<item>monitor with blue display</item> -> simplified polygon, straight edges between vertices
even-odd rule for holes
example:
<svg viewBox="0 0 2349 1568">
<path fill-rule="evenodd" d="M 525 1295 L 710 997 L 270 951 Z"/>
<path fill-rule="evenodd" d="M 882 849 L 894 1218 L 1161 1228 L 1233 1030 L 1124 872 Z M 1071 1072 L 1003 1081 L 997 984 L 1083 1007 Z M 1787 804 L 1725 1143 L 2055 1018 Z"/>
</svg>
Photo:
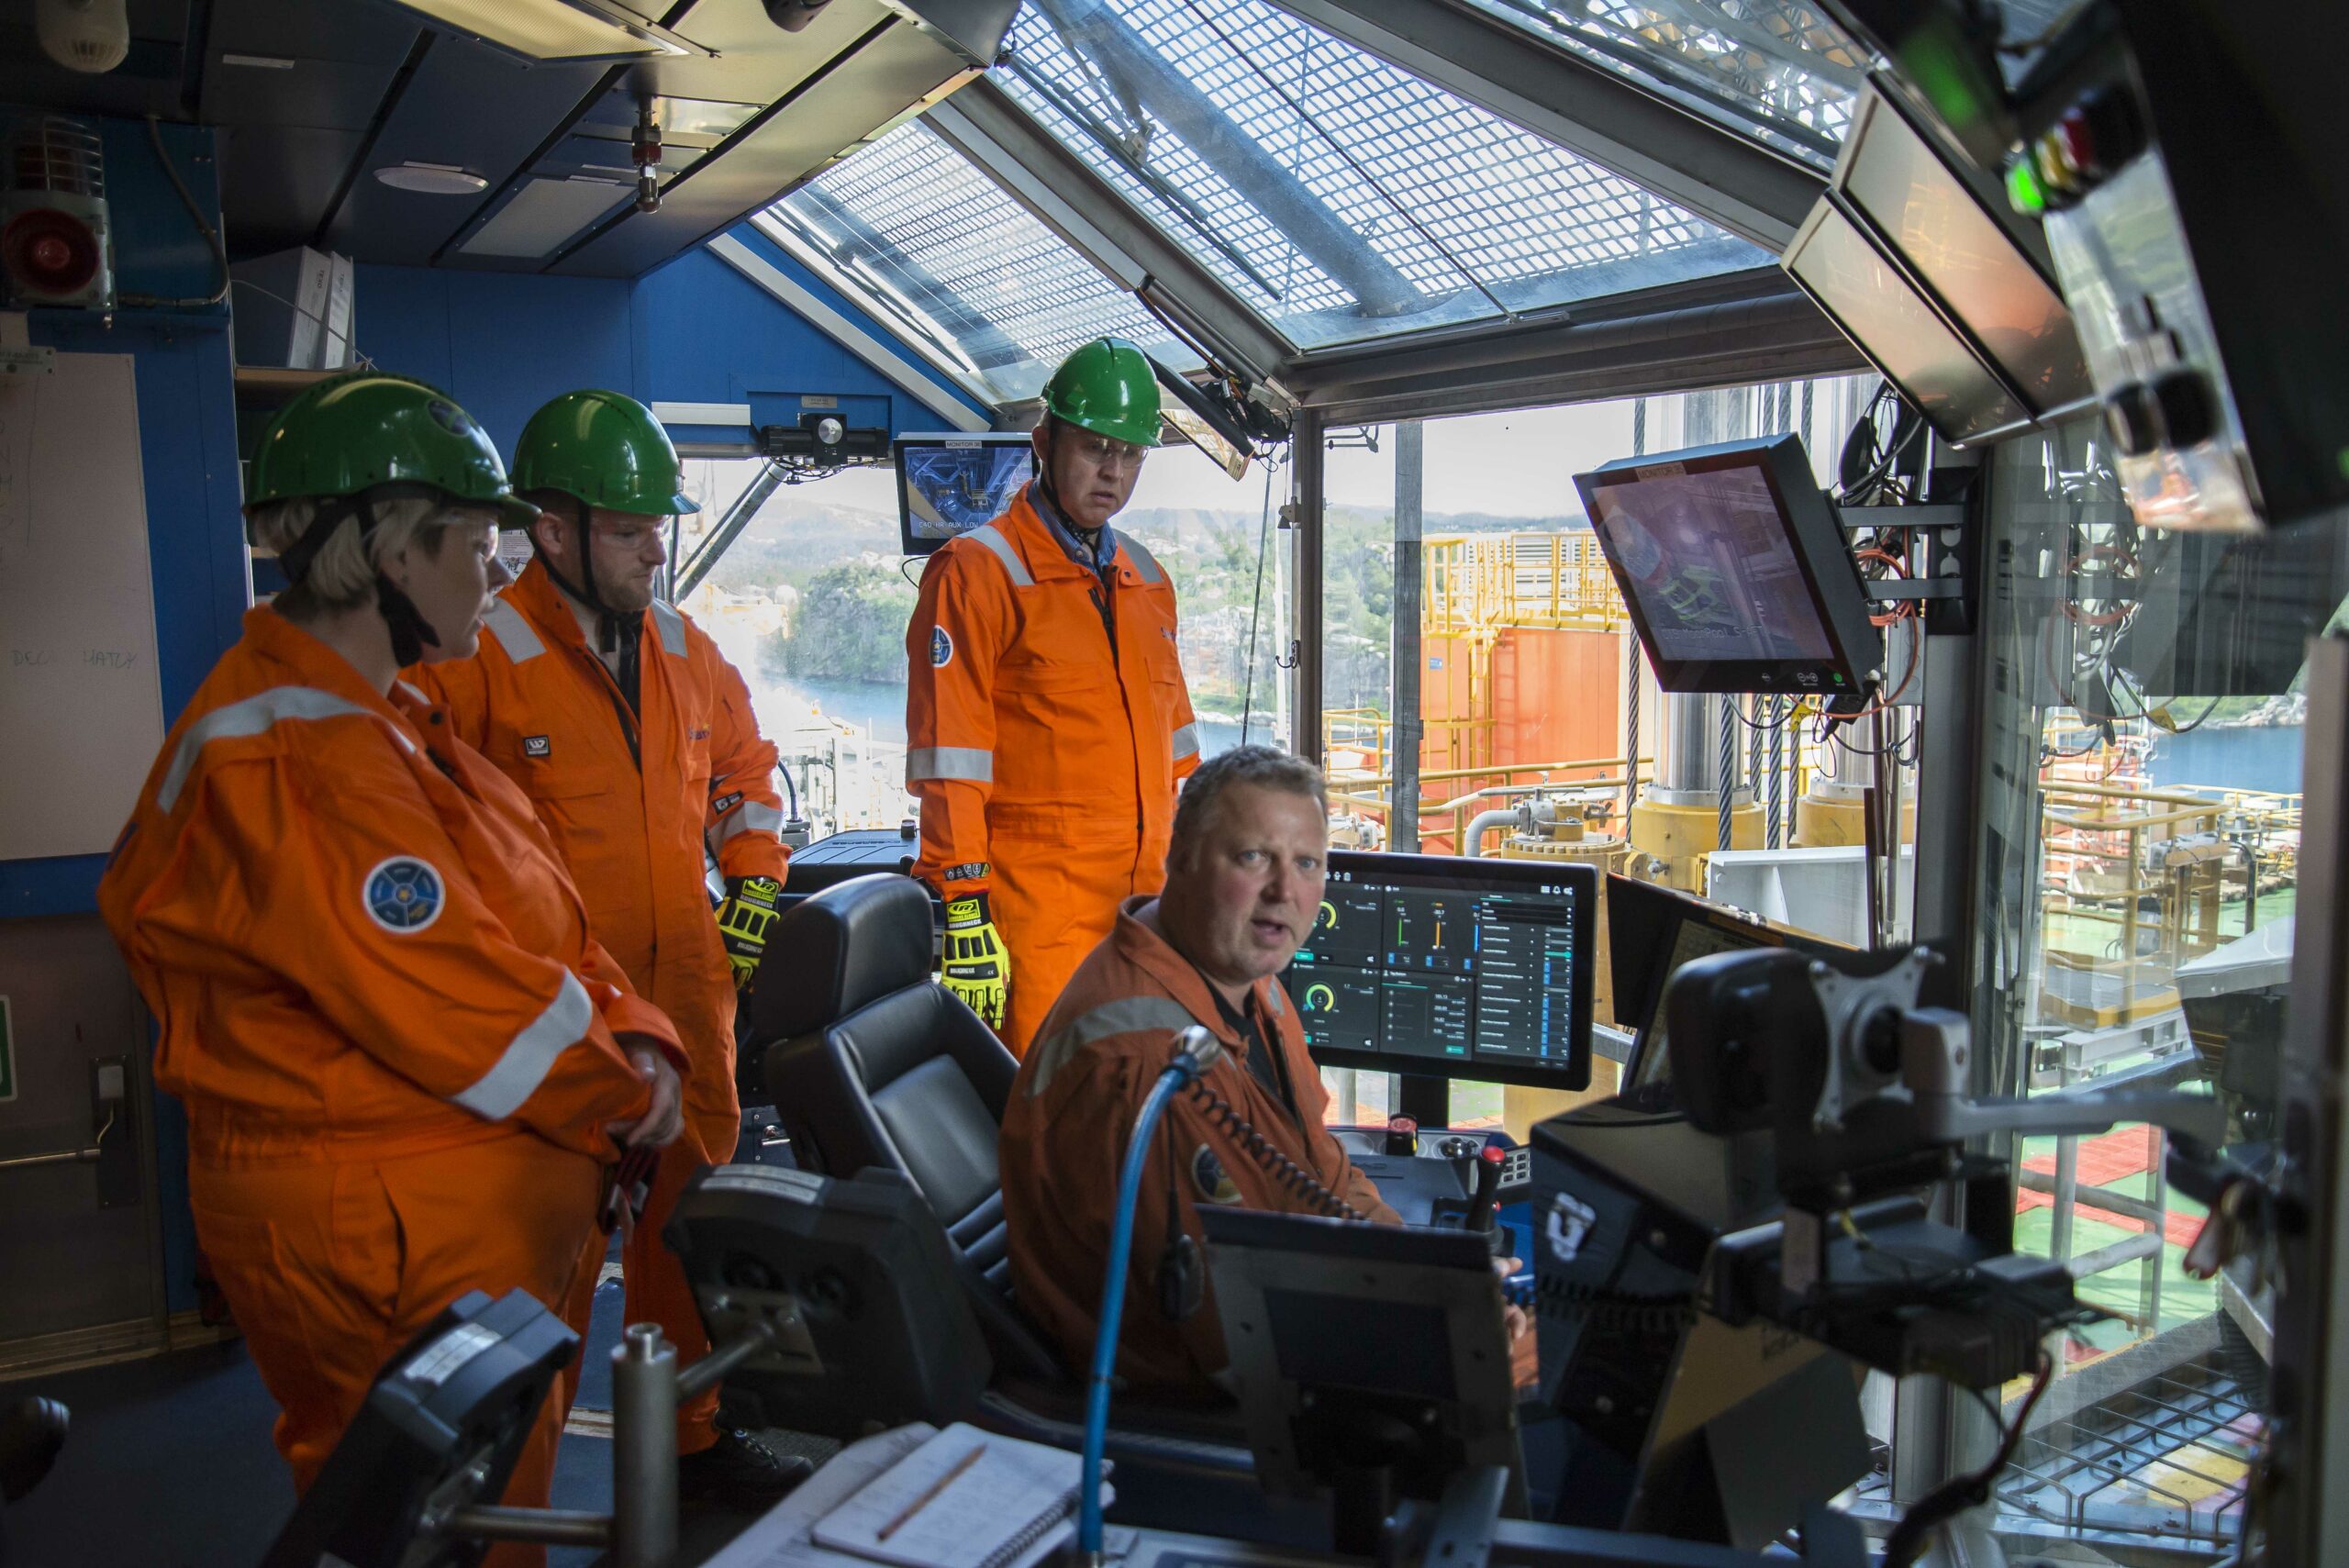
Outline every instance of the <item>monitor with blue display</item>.
<svg viewBox="0 0 2349 1568">
<path fill-rule="evenodd" d="M 1021 487 L 1034 475 L 1033 450 L 1029 435 L 1019 433 L 942 434 L 903 434 L 893 444 L 900 506 L 901 542 L 906 555 L 927 555 L 959 535 L 985 524 L 1008 510 Z"/>
<path fill-rule="evenodd" d="M 1590 1074 L 1590 999 L 1598 873 L 1589 865 L 1340 851 L 1330 853 L 1328 883 L 1314 929 L 1284 975 L 1287 992 L 1299 1008 L 1310 1053 L 1319 1065 L 1573 1089 L 1587 1087 Z"/>
</svg>

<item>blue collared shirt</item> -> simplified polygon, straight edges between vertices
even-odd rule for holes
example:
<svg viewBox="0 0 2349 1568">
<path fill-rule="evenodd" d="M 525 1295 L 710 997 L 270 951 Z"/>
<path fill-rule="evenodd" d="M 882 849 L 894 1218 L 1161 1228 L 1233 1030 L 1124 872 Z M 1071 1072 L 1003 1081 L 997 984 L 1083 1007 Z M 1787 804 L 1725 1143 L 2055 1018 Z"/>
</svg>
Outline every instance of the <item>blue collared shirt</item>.
<svg viewBox="0 0 2349 1568">
<path fill-rule="evenodd" d="M 1105 525 L 1099 531 L 1095 550 L 1089 553 L 1039 484 L 1031 483 L 1029 493 L 1031 505 L 1070 559 L 1094 572 L 1107 582 L 1114 562 L 1118 543 L 1113 528 Z"/>
</svg>

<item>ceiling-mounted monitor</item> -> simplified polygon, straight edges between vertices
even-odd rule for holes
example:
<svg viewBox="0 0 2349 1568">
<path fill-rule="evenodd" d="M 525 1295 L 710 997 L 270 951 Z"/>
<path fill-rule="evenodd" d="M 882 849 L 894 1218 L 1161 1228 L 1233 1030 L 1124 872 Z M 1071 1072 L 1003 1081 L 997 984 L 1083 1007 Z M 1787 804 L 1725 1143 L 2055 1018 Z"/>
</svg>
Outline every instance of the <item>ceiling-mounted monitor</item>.
<svg viewBox="0 0 2349 1568">
<path fill-rule="evenodd" d="M 1852 698 L 1880 677 L 1884 647 L 1839 519 L 1817 484 L 1798 437 L 1786 435 L 1620 460 L 1575 478 L 1584 506 L 1662 689 L 1672 692 L 1787 693 Z"/>
<path fill-rule="evenodd" d="M 2043 417 L 2087 404 L 2096 395 L 2078 334 L 2053 275 L 2052 264 L 2034 254 L 1998 217 L 1990 195 L 1908 113 L 1901 102 L 1871 87 L 1859 99 L 1833 182 L 1857 217 L 1885 242 L 1929 296 L 1990 361 L 2035 417 Z"/>
<path fill-rule="evenodd" d="M 1865 232 L 1831 198 L 1820 200 L 1780 260 L 1784 269 L 1887 379 L 1922 414 L 1938 436 L 1955 445 L 2026 427 L 2032 417 L 2026 407 Z"/>
<path fill-rule="evenodd" d="M 1025 433 L 917 433 L 899 436 L 892 444 L 900 507 L 901 546 L 907 556 L 924 556 L 1007 511 L 1019 492 L 1035 474 L 1031 439 Z"/>
<path fill-rule="evenodd" d="M 1781 265 L 1887 379 L 1897 385 L 1945 441 L 1961 444 L 1991 439 L 2087 403 L 2094 393 L 2074 323 L 2047 268 L 1998 217 L 1989 194 L 1891 98 L 1871 85 L 1862 95 L 1830 185 L 1781 258 Z"/>
</svg>

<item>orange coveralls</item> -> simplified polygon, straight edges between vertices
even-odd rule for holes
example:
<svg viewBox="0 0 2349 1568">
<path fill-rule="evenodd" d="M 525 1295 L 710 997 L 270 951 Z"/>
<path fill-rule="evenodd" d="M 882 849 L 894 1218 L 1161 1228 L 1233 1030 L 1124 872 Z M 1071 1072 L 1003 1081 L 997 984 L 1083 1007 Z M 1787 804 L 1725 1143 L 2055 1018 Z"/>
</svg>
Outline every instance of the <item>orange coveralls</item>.
<svg viewBox="0 0 2349 1568">
<path fill-rule="evenodd" d="M 1196 1022 L 1216 1034 L 1226 1052 L 1202 1080 L 1285 1155 L 1374 1221 L 1401 1222 L 1323 1125 L 1329 1097 L 1308 1054 L 1301 1023 L 1276 977 L 1257 982 L 1248 1001 L 1258 1029 L 1275 1040 L 1297 1112 L 1295 1118 L 1246 1064 L 1250 1045 L 1228 1022 L 1197 968 L 1134 915 L 1150 899 L 1135 896 L 1118 910 L 1112 933 L 1087 956 L 1048 1018 L 1014 1082 L 1000 1134 L 999 1153 L 1014 1296 L 1075 1373 L 1090 1367 L 1119 1180 L 1137 1115 L 1173 1054 L 1176 1036 Z M 1204 1278 L 1206 1240 L 1197 1210 L 1202 1202 L 1236 1203 L 1253 1209 L 1314 1213 L 1252 1160 L 1186 1092 L 1168 1100 L 1140 1187 L 1116 1373 L 1135 1392 L 1168 1400 L 1213 1401 L 1222 1396 L 1211 1379 L 1229 1364 L 1211 1288 L 1190 1316 L 1177 1322 L 1162 1310 L 1158 1264 L 1168 1240 L 1168 1193 L 1174 1194 L 1181 1228 L 1194 1240 Z"/>
<path fill-rule="evenodd" d="M 526 799 L 410 688 L 374 693 L 338 652 L 262 606 L 171 729 L 99 887 L 99 906 L 161 1027 L 154 1077 L 185 1104 L 191 1140 L 190 1194 L 197 1232 L 280 1413 L 275 1436 L 301 1489 L 311 1483 L 388 1357 L 460 1294 L 522 1288 L 560 1311 L 595 1227 L 601 1163 L 618 1157 L 602 1124 L 644 1114 L 650 1093 L 614 1040 L 618 1031 L 651 1036 L 682 1066 L 674 1032 L 590 935 L 584 909 Z M 546 1504 L 569 1391 L 548 1400 L 506 1496 L 512 1504 Z M 506 1549 L 502 1562 L 536 1562 L 540 1553 Z"/>
<path fill-rule="evenodd" d="M 730 1160 L 740 1134 L 734 1040 L 736 993 L 704 878 L 706 846 L 726 877 L 785 876 L 775 749 L 760 736 L 745 684 L 706 633 L 670 606 L 657 601 L 642 617 L 639 713 L 634 714 L 542 564 L 533 561 L 489 613 L 475 658 L 417 667 L 409 676 L 445 706 L 455 730 L 529 795 L 583 895 L 593 930 L 642 993 L 674 1020 L 691 1063 L 684 1084 L 687 1133 L 662 1152 L 647 1206 L 624 1251 L 627 1321 L 660 1323 L 685 1365 L 709 1349 L 694 1296 L 660 1232 L 686 1182 L 701 1163 Z M 714 1443 L 715 1387 L 680 1408 L 680 1452 L 692 1453 Z"/>
<path fill-rule="evenodd" d="M 1034 507 L 1030 484 L 1005 515 L 949 542 L 930 559 L 908 631 L 907 788 L 920 799 L 920 853 L 912 872 L 949 897 L 985 891 L 1011 959 L 1005 1043 L 1023 1054 L 1069 977 L 1110 929 L 1119 899 L 1161 887 L 1177 784 L 1197 767 L 1200 744 L 1178 657 L 1176 594 L 1158 562 L 1130 536 L 1117 535 L 1112 589 L 1068 553 Z"/>
</svg>

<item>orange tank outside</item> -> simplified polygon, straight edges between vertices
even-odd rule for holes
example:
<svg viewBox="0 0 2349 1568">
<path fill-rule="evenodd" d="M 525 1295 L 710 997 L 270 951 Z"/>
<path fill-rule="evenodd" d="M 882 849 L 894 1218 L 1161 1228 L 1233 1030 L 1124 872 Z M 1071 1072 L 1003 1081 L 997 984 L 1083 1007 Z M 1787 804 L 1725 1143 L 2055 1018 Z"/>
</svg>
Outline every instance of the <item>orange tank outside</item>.
<svg viewBox="0 0 2349 1568">
<path fill-rule="evenodd" d="M 1539 772 L 1502 773 L 1506 767 L 1618 756 L 1622 749 L 1620 702 L 1626 634 L 1598 630 L 1506 628 L 1491 633 L 1490 653 L 1480 655 L 1473 636 L 1429 632 L 1424 639 L 1421 710 L 1425 726 L 1422 751 L 1423 800 L 1455 799 L 1486 784 L 1545 783 Z M 1422 840 L 1426 852 L 1456 853 L 1454 813 L 1423 818 Z M 1445 770 L 1495 768 L 1463 778 L 1428 778 Z M 1587 771 L 1580 777 L 1620 776 L 1620 768 Z M 1459 816 L 1501 804 L 1489 797 Z M 1576 775 L 1553 775 L 1546 782 L 1569 784 Z"/>
</svg>

